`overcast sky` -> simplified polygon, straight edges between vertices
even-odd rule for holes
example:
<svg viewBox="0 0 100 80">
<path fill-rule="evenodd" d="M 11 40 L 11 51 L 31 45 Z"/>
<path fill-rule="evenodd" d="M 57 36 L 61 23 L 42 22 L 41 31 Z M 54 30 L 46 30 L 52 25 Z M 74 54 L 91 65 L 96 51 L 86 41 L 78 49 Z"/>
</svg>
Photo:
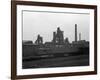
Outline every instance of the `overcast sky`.
<svg viewBox="0 0 100 80">
<path fill-rule="evenodd" d="M 75 34 L 75 24 L 77 24 L 78 38 L 79 40 L 79 33 L 81 33 L 81 38 L 82 40 L 86 40 L 89 41 L 89 27 L 90 19 L 89 21 L 90 17 L 89 14 L 85 14 L 71 13 L 67 13 L 51 12 L 46 12 L 30 11 L 23 11 L 23 40 L 32 40 L 34 42 L 36 39 L 38 34 L 40 34 L 43 38 L 43 42 L 47 42 L 52 40 L 53 38 L 53 32 L 57 30 L 57 27 L 60 27 L 61 30 L 64 31 L 64 38 L 68 37 L 69 41 L 71 42 L 75 40 L 74 38 Z"/>
</svg>

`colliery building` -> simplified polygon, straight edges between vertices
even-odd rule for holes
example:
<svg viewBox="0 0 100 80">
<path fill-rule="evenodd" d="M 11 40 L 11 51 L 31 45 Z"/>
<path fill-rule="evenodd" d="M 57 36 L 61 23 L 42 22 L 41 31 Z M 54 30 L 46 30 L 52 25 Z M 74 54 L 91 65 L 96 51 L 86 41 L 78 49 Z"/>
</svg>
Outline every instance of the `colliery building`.
<svg viewBox="0 0 100 80">
<path fill-rule="evenodd" d="M 57 31 L 53 32 L 53 38 L 51 42 L 47 42 L 43 43 L 43 37 L 39 35 L 41 34 L 38 34 L 36 41 L 34 43 L 31 41 L 30 40 L 28 41 L 23 40 L 23 45 L 26 45 L 24 44 L 28 45 L 29 44 L 41 46 L 42 45 L 49 46 L 53 45 L 52 46 L 60 45 L 58 46 L 65 45 L 69 46 L 67 45 L 76 46 L 74 45 L 79 46 L 77 45 L 83 46 L 84 43 L 84 46 L 89 46 L 89 42 L 85 40 L 81 40 L 81 33 L 79 33 L 79 41 L 77 38 L 77 24 L 75 24 L 75 40 L 71 42 L 73 43 L 70 43 L 67 37 L 64 39 L 64 33 L 60 28 L 59 26 L 57 29 Z"/>
<path fill-rule="evenodd" d="M 39 35 L 38 35 L 36 40 L 35 42 L 29 41 L 23 41 L 23 57 L 25 58 L 29 58 L 33 56 L 37 56 L 41 54 L 41 55 L 48 54 L 50 55 L 48 56 L 53 56 L 50 54 L 54 54 L 58 55 L 58 53 L 60 54 L 64 54 L 64 55 L 68 54 L 79 53 L 83 53 L 85 49 L 85 52 L 86 50 L 88 54 L 89 52 L 89 42 L 85 40 L 81 40 L 81 33 L 79 33 L 79 40 L 77 40 L 77 24 L 75 24 L 75 34 L 74 32 L 75 36 L 75 40 L 70 43 L 67 37 L 64 39 L 64 32 L 59 28 L 61 27 L 58 27 L 56 32 L 53 32 L 53 40 L 52 38 L 51 42 L 47 42 L 43 43 L 43 37 Z"/>
</svg>

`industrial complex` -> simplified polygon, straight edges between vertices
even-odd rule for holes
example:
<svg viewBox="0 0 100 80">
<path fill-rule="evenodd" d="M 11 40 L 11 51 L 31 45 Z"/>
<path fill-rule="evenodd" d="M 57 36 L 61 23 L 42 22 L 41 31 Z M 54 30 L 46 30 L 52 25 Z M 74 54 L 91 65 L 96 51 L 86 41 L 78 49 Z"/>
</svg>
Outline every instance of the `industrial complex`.
<svg viewBox="0 0 100 80">
<path fill-rule="evenodd" d="M 23 68 L 33 67 L 32 66 L 32 65 L 30 66 L 26 64 L 26 67 L 24 63 L 28 61 L 34 61 L 42 59 L 50 59 L 62 57 L 74 56 L 79 55 L 87 54 L 89 56 L 89 41 L 83 40 L 81 38 L 81 33 L 77 34 L 77 24 L 75 24 L 75 33 L 74 31 L 75 36 L 75 40 L 71 42 L 70 43 L 68 38 L 67 36 L 64 40 L 64 31 L 61 30 L 59 26 L 57 29 L 57 31 L 53 32 L 53 39 L 49 42 L 43 42 L 43 35 L 42 37 L 39 33 L 37 36 L 37 40 L 36 38 L 35 42 L 28 40 L 30 41 L 27 41 L 23 40 L 22 47 L 23 51 L 22 49 L 23 57 L 22 55 L 23 59 Z M 89 58 L 90 57 L 87 57 L 88 61 L 87 59 L 86 65 L 89 64 L 89 60 L 88 62 Z M 36 64 L 35 62 L 34 67 L 42 67 L 44 66 L 40 66 L 36 65 Z M 77 65 L 83 65 L 81 64 L 74 64 Z M 51 65 L 48 65 L 52 67 L 52 63 Z M 79 38 L 78 36 L 79 34 Z M 70 64 L 69 66 L 71 66 Z"/>
</svg>

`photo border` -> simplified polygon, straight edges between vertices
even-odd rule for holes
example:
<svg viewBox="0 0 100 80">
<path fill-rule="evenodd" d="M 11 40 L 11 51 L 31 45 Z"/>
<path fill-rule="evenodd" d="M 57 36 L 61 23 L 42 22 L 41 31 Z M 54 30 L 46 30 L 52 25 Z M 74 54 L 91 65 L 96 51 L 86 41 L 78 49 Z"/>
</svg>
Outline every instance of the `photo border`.
<svg viewBox="0 0 100 80">
<path fill-rule="evenodd" d="M 11 1 L 11 79 L 13 80 L 18 79 L 22 79 L 37 78 L 41 78 L 50 77 L 54 77 L 69 76 L 84 75 L 97 74 L 97 6 L 95 5 L 87 5 L 73 4 L 57 3 L 41 2 L 25 1 Z M 44 74 L 28 75 L 17 75 L 17 14 L 16 16 L 17 10 L 17 5 L 26 5 L 41 6 L 56 7 L 69 8 L 73 8 L 88 9 L 93 9 L 94 11 L 94 71 L 77 72 L 65 73 L 60 73 Z"/>
</svg>

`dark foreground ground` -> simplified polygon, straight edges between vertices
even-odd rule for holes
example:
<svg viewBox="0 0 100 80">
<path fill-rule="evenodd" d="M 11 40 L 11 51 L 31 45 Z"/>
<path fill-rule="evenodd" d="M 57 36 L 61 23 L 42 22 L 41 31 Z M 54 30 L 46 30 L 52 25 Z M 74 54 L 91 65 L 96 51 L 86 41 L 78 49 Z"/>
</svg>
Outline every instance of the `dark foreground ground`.
<svg viewBox="0 0 100 80">
<path fill-rule="evenodd" d="M 78 54 L 76 55 L 72 55 L 59 57 L 45 58 L 37 59 L 33 60 L 29 60 L 23 61 L 23 68 L 22 66 L 23 69 L 34 68 L 42 68 L 55 67 L 65 67 L 78 66 L 85 66 L 89 65 L 89 54 Z"/>
</svg>

